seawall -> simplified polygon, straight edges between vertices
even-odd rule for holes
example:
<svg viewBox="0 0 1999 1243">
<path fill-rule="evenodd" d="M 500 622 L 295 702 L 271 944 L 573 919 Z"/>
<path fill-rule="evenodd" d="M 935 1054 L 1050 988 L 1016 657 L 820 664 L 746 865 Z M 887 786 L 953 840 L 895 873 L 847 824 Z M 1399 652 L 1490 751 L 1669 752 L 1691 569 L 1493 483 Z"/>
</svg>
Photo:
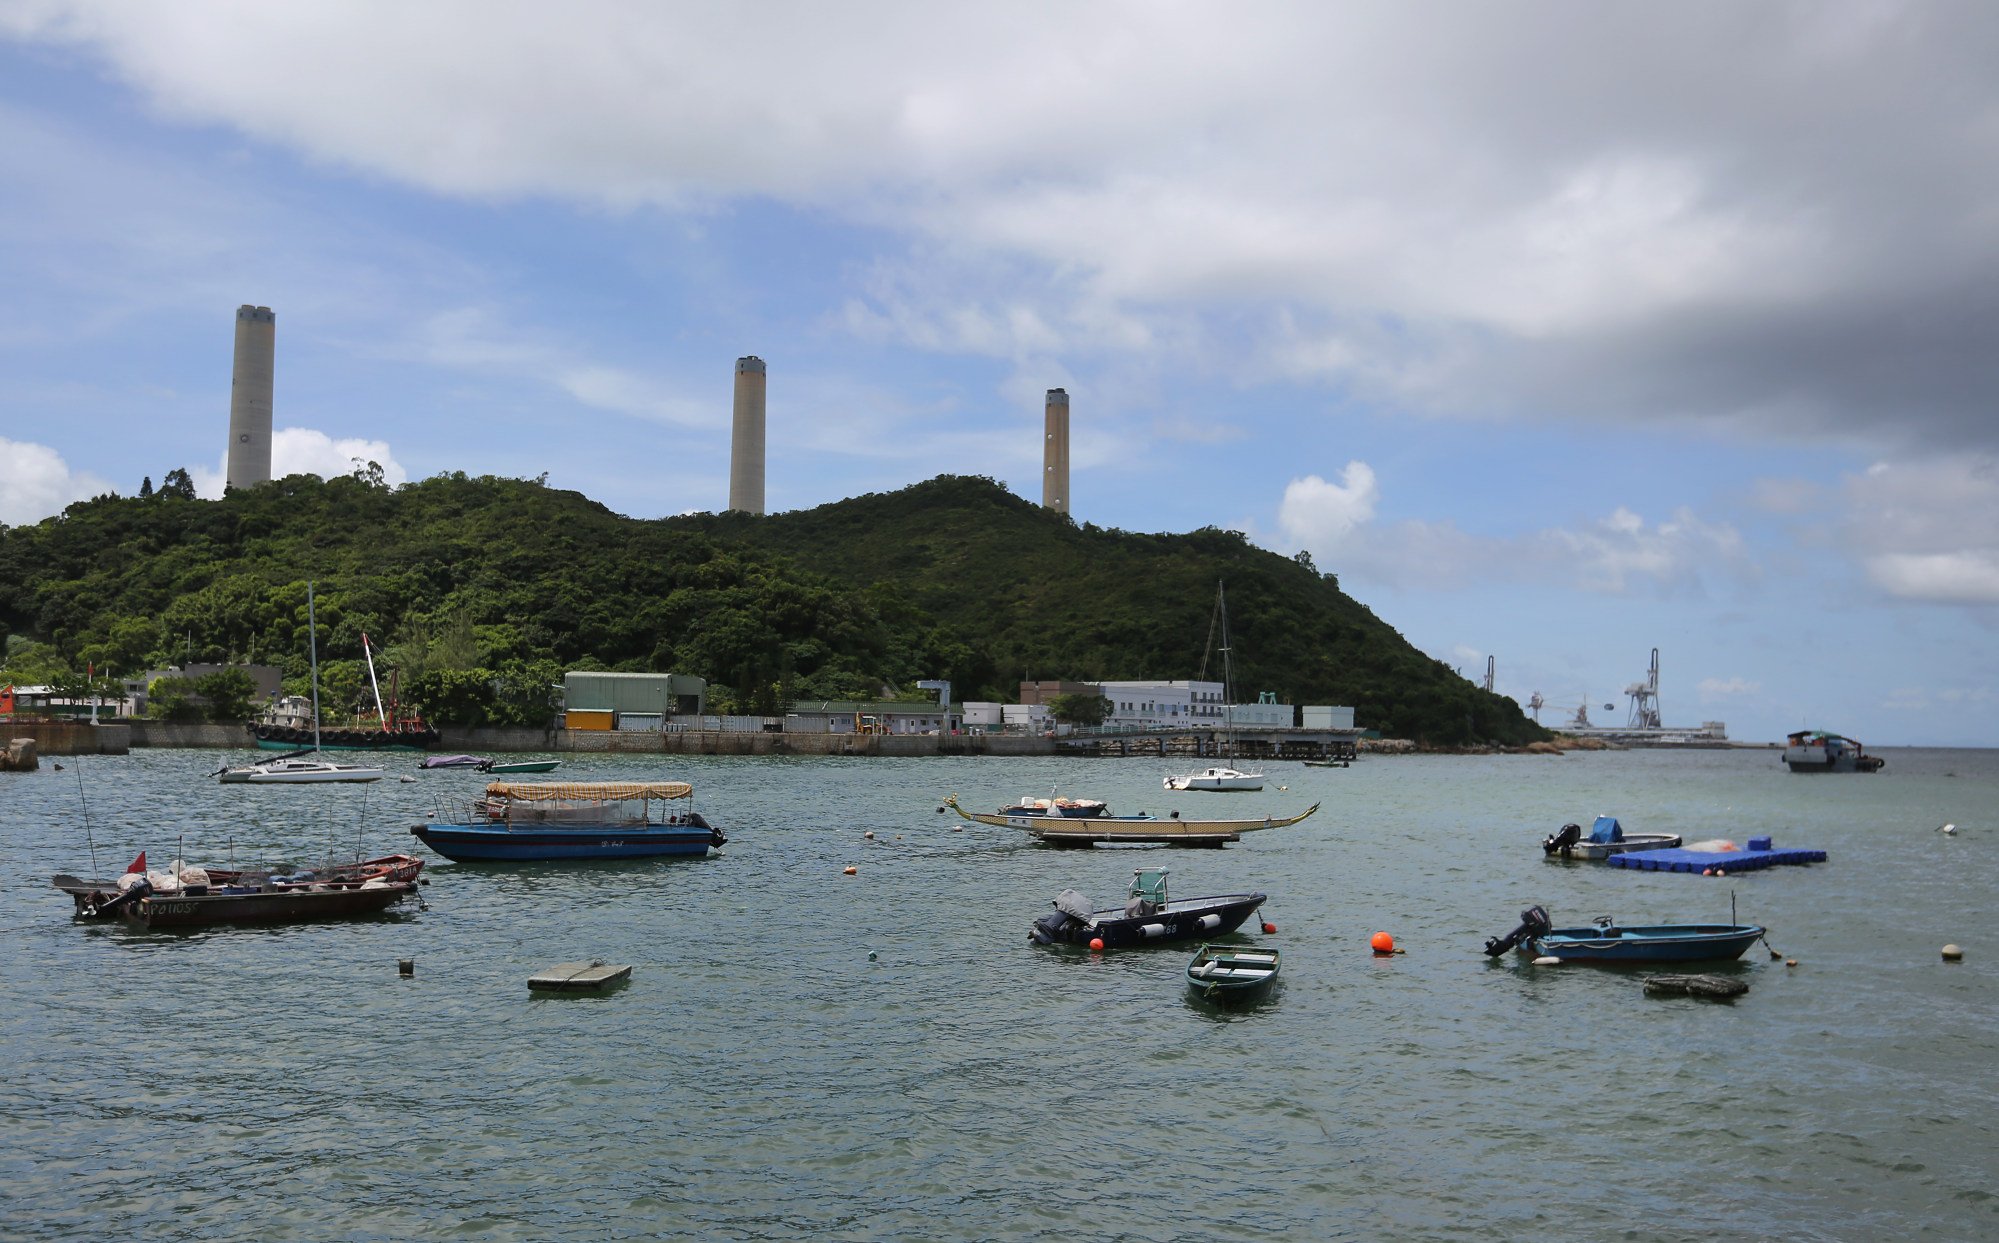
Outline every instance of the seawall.
<svg viewBox="0 0 1999 1243">
<path fill-rule="evenodd" d="M 92 724 L 87 721 L 54 720 L 16 721 L 0 721 L 0 750 L 12 737 L 35 739 L 37 752 L 42 756 L 103 754 L 124 755 L 134 743 L 131 728 L 125 724 Z"/>
</svg>

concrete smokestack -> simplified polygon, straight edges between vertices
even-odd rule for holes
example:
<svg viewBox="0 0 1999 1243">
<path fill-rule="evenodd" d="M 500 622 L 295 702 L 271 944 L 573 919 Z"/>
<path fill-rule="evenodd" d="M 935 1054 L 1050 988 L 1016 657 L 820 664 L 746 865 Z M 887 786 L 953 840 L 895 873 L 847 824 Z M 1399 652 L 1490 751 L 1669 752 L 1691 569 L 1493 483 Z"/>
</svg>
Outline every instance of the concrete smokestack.
<svg viewBox="0 0 1999 1243">
<path fill-rule="evenodd" d="M 765 513 L 765 427 L 766 371 L 764 361 L 754 355 L 737 359 L 735 375 L 729 509 L 756 514 Z"/>
<path fill-rule="evenodd" d="M 1070 512 L 1069 464 L 1069 399 L 1064 388 L 1047 390 L 1045 410 L 1044 469 L 1043 506 L 1065 515 Z"/>
<path fill-rule="evenodd" d="M 267 483 L 271 479 L 274 366 L 275 315 L 269 307 L 245 305 L 239 307 L 236 316 L 228 444 L 225 477 L 227 487 L 247 488 Z"/>
</svg>

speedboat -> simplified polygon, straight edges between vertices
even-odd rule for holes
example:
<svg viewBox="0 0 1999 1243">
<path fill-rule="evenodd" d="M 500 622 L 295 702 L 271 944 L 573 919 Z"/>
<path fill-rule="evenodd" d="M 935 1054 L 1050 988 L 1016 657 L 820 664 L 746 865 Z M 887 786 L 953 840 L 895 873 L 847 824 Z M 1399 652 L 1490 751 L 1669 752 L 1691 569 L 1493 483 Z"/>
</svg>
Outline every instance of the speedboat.
<svg viewBox="0 0 1999 1243">
<path fill-rule="evenodd" d="M 1000 808 L 995 814 L 1003 816 L 1049 816 L 1079 818 L 1103 817 L 1109 814 L 1107 804 L 1101 800 L 1068 798 L 1041 798 L 1023 797 L 1014 805 Z"/>
<path fill-rule="evenodd" d="M 1565 962 L 1630 963 L 1667 963 L 1735 960 L 1767 932 L 1762 926 L 1727 924 L 1655 925 L 1617 925 L 1611 917 L 1599 917 L 1592 926 L 1555 928 L 1543 907 L 1533 906 L 1522 912 L 1521 925 L 1504 937 L 1488 938 L 1485 954 L 1497 958 L 1511 948 L 1534 958 L 1551 957 Z"/>
<path fill-rule="evenodd" d="M 1239 839 L 1242 833 L 1291 826 L 1304 820 L 1320 809 L 1317 803 L 1294 815 L 1244 819 L 1182 819 L 1176 810 L 1164 818 L 1148 814 L 1118 815 L 1071 816 L 1042 814 L 974 813 L 963 810 L 954 794 L 945 799 L 942 805 L 969 821 L 996 827 L 1019 829 L 1046 843 L 1059 846 L 1074 845 L 1152 843 L 1189 846 L 1217 846 Z"/>
<path fill-rule="evenodd" d="M 1083 945 L 1100 939 L 1106 949 L 1227 934 L 1240 926 L 1268 897 L 1262 892 L 1169 900 L 1165 869 L 1136 869 L 1127 904 L 1121 909 L 1094 911 L 1088 898 L 1073 889 L 1064 889 L 1053 901 L 1054 911 L 1036 920 L 1028 932 L 1032 940 L 1045 946 L 1060 943 Z"/>
</svg>

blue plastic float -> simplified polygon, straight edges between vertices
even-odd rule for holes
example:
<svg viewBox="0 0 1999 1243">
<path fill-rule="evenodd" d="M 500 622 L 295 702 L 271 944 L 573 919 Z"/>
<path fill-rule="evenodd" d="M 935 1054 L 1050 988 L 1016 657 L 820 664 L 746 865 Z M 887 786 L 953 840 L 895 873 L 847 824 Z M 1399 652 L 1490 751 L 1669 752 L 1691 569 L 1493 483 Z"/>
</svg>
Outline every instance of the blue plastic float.
<svg viewBox="0 0 1999 1243">
<path fill-rule="evenodd" d="M 1604 862 L 1611 866 L 1637 870 L 1700 873 L 1717 869 L 1730 874 L 1760 870 L 1774 866 L 1807 864 L 1827 861 L 1827 852 L 1815 849 L 1774 849 L 1770 837 L 1749 838 L 1748 849 L 1732 851 L 1700 851 L 1682 848 L 1670 848 L 1609 856 Z"/>
</svg>

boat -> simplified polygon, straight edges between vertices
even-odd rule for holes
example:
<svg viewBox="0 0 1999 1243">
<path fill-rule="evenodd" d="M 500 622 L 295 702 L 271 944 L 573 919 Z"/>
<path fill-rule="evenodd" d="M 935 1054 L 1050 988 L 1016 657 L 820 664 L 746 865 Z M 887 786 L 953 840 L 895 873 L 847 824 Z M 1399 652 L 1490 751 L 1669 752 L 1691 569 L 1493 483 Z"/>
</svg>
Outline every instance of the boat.
<svg viewBox="0 0 1999 1243">
<path fill-rule="evenodd" d="M 308 580 L 308 627 L 312 690 L 312 745 L 309 750 L 298 751 L 266 761 L 242 767 L 218 769 L 215 774 L 224 784 L 298 784 L 378 781 L 385 775 L 382 769 L 358 765 L 346 765 L 321 759 L 318 667 L 316 655 L 316 621 L 313 584 Z"/>
<path fill-rule="evenodd" d="M 1488 938 L 1484 952 L 1495 959 L 1512 949 L 1534 958 L 1554 958 L 1561 961 L 1631 964 L 1725 961 L 1737 959 L 1767 932 L 1762 926 L 1733 924 L 1617 925 L 1610 916 L 1598 918 L 1592 926 L 1555 928 L 1543 907 L 1533 906 L 1522 912 L 1520 925 L 1504 937 Z"/>
<path fill-rule="evenodd" d="M 393 669 L 390 707 L 398 709 L 393 713 L 384 706 L 372 657 L 372 646 L 365 632 L 360 635 L 378 711 L 377 727 L 321 728 L 318 718 L 316 686 L 314 700 L 314 729 L 271 722 L 252 722 L 249 727 L 259 749 L 284 751 L 310 745 L 316 750 L 361 750 L 424 751 L 439 744 L 440 733 L 416 716 L 402 716 L 396 695 Z"/>
<path fill-rule="evenodd" d="M 1224 1003 L 1252 1000 L 1267 993 L 1277 977 L 1281 960 L 1280 952 L 1273 948 L 1241 948 L 1223 945 L 1204 944 L 1197 951 L 1185 970 L 1189 989 L 1203 999 Z"/>
<path fill-rule="evenodd" d="M 1823 730 L 1803 730 L 1788 735 L 1783 760 L 1791 772 L 1817 773 L 1830 772 L 1876 772 L 1885 766 L 1885 759 L 1865 754 L 1863 743 Z"/>
<path fill-rule="evenodd" d="M 538 773 L 551 771 L 560 765 L 561 760 L 497 761 L 488 757 L 460 754 L 461 755 L 429 756 L 420 762 L 419 769 L 474 769 L 478 771 L 497 774 Z"/>
<path fill-rule="evenodd" d="M 691 808 L 681 810 L 675 805 L 692 797 L 692 786 L 683 782 L 584 783 L 580 782 L 495 782 L 489 783 L 463 822 L 415 824 L 409 832 L 444 857 L 459 862 L 610 859 L 705 855 L 710 848 L 723 846 L 728 838 Z"/>
<path fill-rule="evenodd" d="M 1307 759 L 1301 762 L 1307 767 L 1330 768 L 1345 768 L 1350 766 L 1351 761 L 1346 759 L 1325 758 L 1327 759 Z"/>
<path fill-rule="evenodd" d="M 410 856 L 393 856 L 346 866 L 354 871 L 283 876 L 247 871 L 193 868 L 176 865 L 163 872 L 146 871 L 144 852 L 118 881 L 86 881 L 70 875 L 56 875 L 52 884 L 72 897 L 78 918 L 95 921 L 118 919 L 143 929 L 196 927 L 220 924 L 260 924 L 348 918 L 377 913 L 406 898 L 419 896 L 416 875 L 423 864 Z"/>
<path fill-rule="evenodd" d="M 1207 791 L 1218 792 L 1241 791 L 1261 791 L 1264 783 L 1264 774 L 1248 772 L 1225 766 L 1213 766 L 1195 773 L 1164 777 L 1164 788 L 1175 791 Z"/>
<path fill-rule="evenodd" d="M 1598 815 L 1586 839 L 1579 824 L 1566 824 L 1556 833 L 1544 838 L 1542 845 L 1545 855 L 1574 860 L 1601 860 L 1617 854 L 1680 847 L 1683 838 L 1673 834 L 1625 834 L 1617 818 L 1607 815 Z"/>
<path fill-rule="evenodd" d="M 514 774 L 543 773 L 552 771 L 561 764 L 561 760 L 550 760 L 499 762 L 489 760 L 480 766 L 481 771 L 497 774 Z"/>
<path fill-rule="evenodd" d="M 1169 775 L 1163 779 L 1164 788 L 1170 791 L 1246 792 L 1261 791 L 1265 774 L 1225 766 L 1212 766 L 1196 773 Z M 1221 639 L 1219 650 L 1223 664 L 1223 700 L 1227 754 L 1233 757 L 1239 753 L 1233 722 L 1232 647 L 1229 634 L 1224 585 L 1218 582 L 1216 611 Z"/>
<path fill-rule="evenodd" d="M 1319 803 L 1293 816 L 1253 819 L 1209 820 L 1182 819 L 1177 811 L 1164 818 L 1148 815 L 1104 815 L 1085 817 L 1034 814 L 974 813 L 963 810 L 955 794 L 947 797 L 943 804 L 966 820 L 991 826 L 1020 829 L 1045 842 L 1057 846 L 1132 843 L 1146 843 L 1191 846 L 1219 846 L 1239 839 L 1242 833 L 1295 825 L 1316 813 Z"/>
<path fill-rule="evenodd" d="M 381 780 L 385 774 L 381 768 L 346 764 L 304 756 L 288 756 L 240 767 L 226 769 L 218 774 L 220 782 L 227 784 L 293 784 L 335 782 L 369 782 Z"/>
<path fill-rule="evenodd" d="M 1029 932 L 1030 939 L 1041 945 L 1067 944 L 1086 945 L 1100 939 L 1105 949 L 1168 942 L 1233 932 L 1268 899 L 1262 892 L 1169 900 L 1166 869 L 1136 869 L 1125 907 L 1102 911 L 1093 910 L 1088 899 L 1073 889 L 1064 889 L 1053 901 L 1054 910 L 1033 922 Z"/>
<path fill-rule="evenodd" d="M 1051 816 L 1071 818 L 1089 818 L 1102 817 L 1109 814 L 1107 804 L 1100 800 L 1067 798 L 1051 798 L 1024 797 L 1013 805 L 1000 808 L 995 814 L 1003 816 Z"/>
</svg>

